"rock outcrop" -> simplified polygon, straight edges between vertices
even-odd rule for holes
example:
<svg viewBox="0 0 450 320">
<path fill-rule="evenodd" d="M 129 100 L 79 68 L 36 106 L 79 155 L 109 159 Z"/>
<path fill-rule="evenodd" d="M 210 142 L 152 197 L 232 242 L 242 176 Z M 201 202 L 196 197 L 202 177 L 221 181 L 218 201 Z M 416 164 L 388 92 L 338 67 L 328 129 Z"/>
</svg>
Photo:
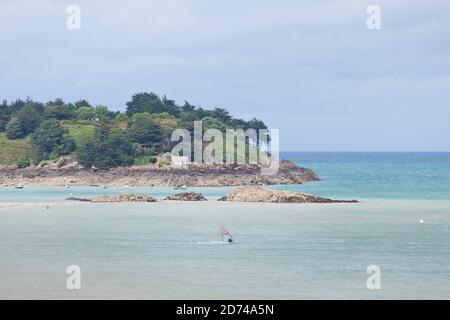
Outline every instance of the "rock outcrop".
<svg viewBox="0 0 450 320">
<path fill-rule="evenodd" d="M 182 185 L 200 187 L 240 186 L 255 185 L 300 184 L 311 181 L 318 181 L 319 177 L 310 169 L 300 167 L 291 162 L 284 160 L 280 162 L 278 172 L 273 175 L 262 175 L 260 165 L 225 164 L 221 165 L 191 164 L 185 169 L 169 167 L 159 168 L 154 165 L 115 168 L 108 170 L 91 170 L 91 168 L 83 168 L 76 162 L 63 158 L 54 164 L 42 167 L 32 166 L 20 169 L 12 166 L 0 166 L 0 184 L 12 186 L 20 183 L 26 185 L 49 186 L 99 185 L 106 186 L 161 186 L 161 187 Z"/>
<path fill-rule="evenodd" d="M 156 202 L 156 199 L 150 196 L 142 195 L 125 194 L 121 194 L 119 195 L 108 195 L 95 197 L 91 199 L 73 197 L 69 197 L 65 199 L 68 200 L 77 201 L 92 202 L 98 203 L 105 202 Z"/>
<path fill-rule="evenodd" d="M 89 202 L 93 201 L 92 200 L 87 198 L 71 197 L 66 197 L 68 198 L 65 198 L 65 200 L 72 201 Z"/>
<path fill-rule="evenodd" d="M 299 192 L 288 192 L 277 190 L 263 188 L 255 186 L 244 186 L 236 189 L 232 191 L 225 197 L 220 198 L 219 201 L 246 202 L 255 202 L 278 203 L 356 203 L 359 201 L 353 200 L 334 200 L 320 197 Z"/>
<path fill-rule="evenodd" d="M 180 193 L 166 197 L 165 200 L 188 201 L 207 201 L 207 200 L 202 194 L 194 192 L 183 192 L 185 193 Z"/>
</svg>

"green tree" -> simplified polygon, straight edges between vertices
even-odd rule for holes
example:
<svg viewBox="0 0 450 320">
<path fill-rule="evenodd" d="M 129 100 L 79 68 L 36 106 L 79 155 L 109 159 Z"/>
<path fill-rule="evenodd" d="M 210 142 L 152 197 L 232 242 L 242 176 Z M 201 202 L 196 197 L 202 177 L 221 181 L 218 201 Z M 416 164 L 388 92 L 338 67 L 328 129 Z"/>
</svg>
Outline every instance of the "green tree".
<svg viewBox="0 0 450 320">
<path fill-rule="evenodd" d="M 181 111 L 184 112 L 191 112 L 191 113 L 195 111 L 196 107 L 195 106 L 190 104 L 189 102 L 185 100 L 185 104 L 181 107 Z"/>
<path fill-rule="evenodd" d="M 248 129 L 248 122 L 242 119 L 233 119 L 231 122 L 233 128 L 240 129 L 244 130 L 244 131 Z"/>
<path fill-rule="evenodd" d="M 210 116 L 217 119 L 223 123 L 226 124 L 230 123 L 232 119 L 232 117 L 227 110 L 226 110 L 222 108 L 216 108 L 210 112 Z"/>
<path fill-rule="evenodd" d="M 8 123 L 6 127 L 7 134 L 8 138 L 12 139 L 16 139 L 21 138 L 33 132 L 38 126 L 42 119 L 41 112 L 36 105 L 29 103 L 22 108 L 14 114 L 14 116 Z"/>
<path fill-rule="evenodd" d="M 20 121 L 15 117 L 13 117 L 6 125 L 5 130 L 6 128 L 6 134 L 9 139 L 16 139 L 24 137 L 26 134 L 22 131 L 22 127 Z"/>
<path fill-rule="evenodd" d="M 155 114 L 151 114 L 151 119 L 152 121 L 160 126 L 163 133 L 164 143 L 166 144 L 171 141 L 170 140 L 172 132 L 179 127 L 177 118 L 176 117 L 171 115 L 166 112 L 162 112 L 164 113 Z"/>
<path fill-rule="evenodd" d="M 80 120 L 93 120 L 95 116 L 95 112 L 94 109 L 88 106 L 85 106 L 81 107 L 76 110 L 77 118 Z"/>
<path fill-rule="evenodd" d="M 14 114 L 26 105 L 26 101 L 19 99 L 17 99 L 10 104 L 9 109 L 10 114 Z"/>
<path fill-rule="evenodd" d="M 94 137 L 89 137 L 81 142 L 81 143 L 77 145 L 76 154 L 77 161 L 82 165 L 86 167 L 90 167 L 93 166 L 96 160 L 97 154 L 96 155 L 97 149 L 96 142 L 99 140 Z"/>
<path fill-rule="evenodd" d="M 119 112 L 116 116 L 115 119 L 116 122 L 128 122 L 129 120 L 129 118 L 126 113 Z"/>
<path fill-rule="evenodd" d="M 42 120 L 41 112 L 42 111 L 35 106 L 30 104 L 27 104 L 27 105 L 17 112 L 15 116 L 16 116 L 19 121 L 20 121 L 22 129 L 25 133 L 27 135 L 33 132 L 39 125 Z"/>
<path fill-rule="evenodd" d="M 77 159 L 79 163 L 87 167 L 94 166 L 100 169 L 105 170 L 113 167 L 122 166 L 130 166 L 133 162 L 132 151 L 132 145 L 124 131 L 115 129 L 116 130 L 111 130 L 107 122 L 102 122 L 97 129 L 94 137 L 89 138 L 82 142 L 77 148 Z"/>
<path fill-rule="evenodd" d="M 226 128 L 227 128 L 225 124 L 219 120 L 215 118 L 211 117 L 206 117 L 202 119 L 202 124 L 204 132 L 205 131 L 209 129 L 216 129 L 222 132 L 225 132 Z"/>
<path fill-rule="evenodd" d="M 3 100 L 2 104 L 0 106 L 0 132 L 6 131 L 5 130 L 6 124 L 9 122 L 10 118 L 9 108 L 8 104 L 6 100 Z"/>
<path fill-rule="evenodd" d="M 53 158 L 73 152 L 75 149 L 75 141 L 68 136 L 68 130 L 64 128 L 60 125 L 60 121 L 53 119 L 43 121 L 33 134 L 31 139 L 32 145 L 32 157 L 35 163 L 45 159 Z"/>
<path fill-rule="evenodd" d="M 64 105 L 48 105 L 45 107 L 44 116 L 47 119 L 55 119 L 60 120 L 69 119 L 73 119 L 77 117 L 74 106 L 66 105 L 62 104 Z"/>
<path fill-rule="evenodd" d="M 96 120 L 99 122 L 106 119 L 113 119 L 116 113 L 109 111 L 107 107 L 102 105 L 98 105 L 94 108 L 95 116 Z"/>
<path fill-rule="evenodd" d="M 144 145 L 143 146 L 155 148 L 153 149 L 158 150 L 162 147 L 163 133 L 161 127 L 156 123 L 152 119 L 152 115 L 148 113 L 133 114 L 132 123 L 128 131 L 131 141 L 137 143 Z"/>
<path fill-rule="evenodd" d="M 248 123 L 248 128 L 254 129 L 258 135 L 257 138 L 256 147 L 259 148 L 261 144 L 260 138 L 261 140 L 261 138 L 259 134 L 259 130 L 266 129 L 268 129 L 264 122 L 255 118 L 252 118 Z M 269 137 L 267 133 L 267 141 L 270 141 L 270 135 Z"/>
<path fill-rule="evenodd" d="M 91 107 L 92 109 L 92 106 L 87 100 L 83 99 L 81 100 L 79 100 L 74 103 L 75 108 L 78 109 L 82 107 Z"/>
<path fill-rule="evenodd" d="M 172 115 L 179 115 L 180 109 L 173 100 L 168 100 L 164 95 L 163 100 L 157 95 L 153 93 L 145 93 L 141 93 L 133 95 L 131 101 L 127 102 L 127 113 L 130 117 L 136 113 L 142 113 L 146 112 L 151 113 L 159 113 L 166 112 Z"/>
</svg>

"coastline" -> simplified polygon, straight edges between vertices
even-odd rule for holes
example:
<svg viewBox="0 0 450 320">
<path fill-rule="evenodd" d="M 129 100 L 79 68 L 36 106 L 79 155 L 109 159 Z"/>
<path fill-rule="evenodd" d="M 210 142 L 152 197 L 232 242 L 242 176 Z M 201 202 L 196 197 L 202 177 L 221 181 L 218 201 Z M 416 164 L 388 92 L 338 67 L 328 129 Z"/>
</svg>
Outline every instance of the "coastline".
<svg viewBox="0 0 450 320">
<path fill-rule="evenodd" d="M 261 167 L 257 165 L 190 165 L 185 169 L 169 167 L 160 168 L 152 165 L 115 168 L 103 171 L 96 171 L 76 165 L 69 165 L 58 167 L 30 167 L 26 168 L 6 167 L 0 168 L 0 185 L 7 186 L 13 186 L 20 184 L 31 186 L 102 186 L 115 187 L 126 186 L 171 187 L 182 185 L 189 187 L 211 187 L 257 185 L 279 185 L 302 184 L 307 182 L 320 180 L 316 173 L 311 169 L 300 167 L 288 161 L 281 161 L 278 173 L 269 176 L 261 175 Z"/>
</svg>

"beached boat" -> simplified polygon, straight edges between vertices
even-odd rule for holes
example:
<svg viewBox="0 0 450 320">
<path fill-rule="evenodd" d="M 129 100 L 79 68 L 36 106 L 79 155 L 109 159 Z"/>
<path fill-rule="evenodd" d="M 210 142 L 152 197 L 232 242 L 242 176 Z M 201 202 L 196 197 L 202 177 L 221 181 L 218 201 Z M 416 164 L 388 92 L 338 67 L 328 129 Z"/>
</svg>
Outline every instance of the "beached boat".
<svg viewBox="0 0 450 320">
<path fill-rule="evenodd" d="M 15 187 L 15 189 L 23 189 L 24 187 L 23 182 L 22 184 L 23 177 L 21 174 L 20 183 L 21 184 L 17 184 Z"/>
</svg>

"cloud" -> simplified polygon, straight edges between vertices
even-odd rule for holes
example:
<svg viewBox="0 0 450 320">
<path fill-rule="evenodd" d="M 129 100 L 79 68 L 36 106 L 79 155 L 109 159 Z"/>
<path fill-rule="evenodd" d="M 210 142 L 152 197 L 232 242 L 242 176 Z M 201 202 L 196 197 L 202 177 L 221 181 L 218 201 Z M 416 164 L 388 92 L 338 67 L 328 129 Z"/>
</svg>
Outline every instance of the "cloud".
<svg viewBox="0 0 450 320">
<path fill-rule="evenodd" d="M 121 110 L 132 94 L 141 91 L 154 91 L 174 98 L 181 103 L 186 99 L 193 103 L 209 107 L 226 107 L 238 116 L 263 118 L 270 125 L 281 129 L 282 144 L 286 149 L 355 150 L 384 149 L 392 150 L 431 149 L 450 149 L 450 141 L 442 137 L 450 131 L 441 119 L 450 118 L 449 101 L 450 42 L 446 41 L 450 28 L 447 15 L 450 4 L 445 0 L 417 1 L 377 1 L 382 13 L 382 30 L 369 32 L 366 27 L 366 9 L 373 1 L 349 0 L 298 1 L 294 0 L 204 1 L 197 0 L 137 1 L 126 3 L 117 0 L 105 2 L 92 1 L 26 0 L 18 1 L 6 0 L 1 3 L 0 38 L 2 45 L 0 52 L 0 94 L 7 99 L 30 96 L 45 101 L 59 96 L 69 101 L 84 97 L 95 103 L 104 104 Z M 76 3 L 82 9 L 82 30 L 69 32 L 66 27 L 66 6 Z M 306 139 L 299 144 L 299 130 Z"/>
</svg>

